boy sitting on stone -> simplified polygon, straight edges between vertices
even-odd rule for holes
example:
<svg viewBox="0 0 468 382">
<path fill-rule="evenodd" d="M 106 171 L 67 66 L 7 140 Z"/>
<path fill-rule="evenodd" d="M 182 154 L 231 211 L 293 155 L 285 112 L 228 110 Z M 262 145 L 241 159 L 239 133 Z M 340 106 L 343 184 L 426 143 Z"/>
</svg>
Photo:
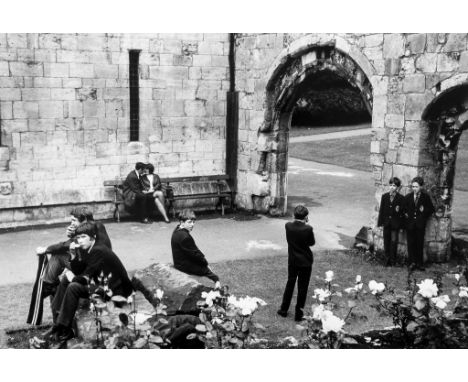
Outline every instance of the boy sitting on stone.
<svg viewBox="0 0 468 382">
<path fill-rule="evenodd" d="M 188 209 L 184 209 L 179 215 L 179 223 L 172 234 L 171 243 L 174 266 L 177 269 L 188 274 L 200 276 L 204 276 L 215 282 L 215 288 L 220 288 L 219 277 L 212 272 L 204 255 L 198 248 L 195 243 L 193 238 L 190 234 L 194 226 L 196 218 L 194 212 Z"/>
<path fill-rule="evenodd" d="M 89 298 L 91 280 L 98 284 L 98 278 L 101 274 L 109 278 L 108 287 L 114 294 L 127 297 L 132 293 L 133 289 L 126 270 L 121 261 L 113 251 L 104 245 L 96 243 L 97 230 L 95 223 L 85 222 L 76 229 L 75 235 L 79 248 L 83 251 L 79 256 L 71 249 L 71 269 L 66 272 L 65 277 L 61 281 L 52 303 L 52 308 L 54 315 L 54 325 L 49 334 L 53 339 L 62 342 L 74 337 L 72 326 L 75 313 L 78 307 L 79 298 Z"/>
</svg>

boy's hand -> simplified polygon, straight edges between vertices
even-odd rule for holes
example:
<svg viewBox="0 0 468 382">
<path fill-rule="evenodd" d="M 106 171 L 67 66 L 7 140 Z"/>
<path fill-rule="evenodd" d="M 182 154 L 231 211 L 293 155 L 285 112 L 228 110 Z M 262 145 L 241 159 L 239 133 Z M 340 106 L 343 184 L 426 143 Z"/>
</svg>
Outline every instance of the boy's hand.
<svg viewBox="0 0 468 382">
<path fill-rule="evenodd" d="M 75 276 L 72 271 L 68 270 L 65 271 L 65 276 L 69 282 L 73 282 L 72 281 Z"/>
<path fill-rule="evenodd" d="M 75 227 L 71 225 L 67 227 L 66 232 L 67 237 L 72 238 L 75 234 Z"/>
<path fill-rule="evenodd" d="M 69 247 L 70 251 L 71 259 L 73 260 L 76 256 L 76 248 L 79 248 L 79 245 L 77 243 L 73 242 L 71 242 Z"/>
</svg>

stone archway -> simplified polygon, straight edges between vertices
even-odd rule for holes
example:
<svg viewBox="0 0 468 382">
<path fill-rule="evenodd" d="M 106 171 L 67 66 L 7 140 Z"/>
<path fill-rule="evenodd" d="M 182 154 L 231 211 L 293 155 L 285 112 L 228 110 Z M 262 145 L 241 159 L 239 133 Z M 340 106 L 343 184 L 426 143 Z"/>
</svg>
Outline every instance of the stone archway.
<svg viewBox="0 0 468 382">
<path fill-rule="evenodd" d="M 422 115 L 421 127 L 426 131 L 426 141 L 421 143 L 421 158 L 425 161 L 424 175 L 436 205 L 436 216 L 429 226 L 427 242 L 427 256 L 430 261 L 446 261 L 451 253 L 452 209 L 456 160 L 459 142 L 462 132 L 468 128 L 468 82 L 463 81 L 460 85 L 455 83 L 453 87 L 441 89 L 442 83 L 435 90 L 437 95 L 427 106 Z"/>
<path fill-rule="evenodd" d="M 292 117 L 297 99 L 317 77 L 326 73 L 344 80 L 359 91 L 368 111 L 372 115 L 373 99 L 372 85 L 369 77 L 373 75 L 373 68 L 361 53 L 356 51 L 356 59 L 337 47 L 340 45 L 349 53 L 352 49 L 339 38 L 324 41 L 314 42 L 305 37 L 302 43 L 296 42 L 278 57 L 270 70 L 266 90 L 264 122 L 259 129 L 257 149 L 260 157 L 257 173 L 269 177 L 270 189 L 270 194 L 268 198 L 263 197 L 256 203 L 259 210 L 267 210 L 272 214 L 285 214 L 287 206 L 287 174 L 289 131 Z M 356 61 L 363 62 L 362 67 Z"/>
</svg>

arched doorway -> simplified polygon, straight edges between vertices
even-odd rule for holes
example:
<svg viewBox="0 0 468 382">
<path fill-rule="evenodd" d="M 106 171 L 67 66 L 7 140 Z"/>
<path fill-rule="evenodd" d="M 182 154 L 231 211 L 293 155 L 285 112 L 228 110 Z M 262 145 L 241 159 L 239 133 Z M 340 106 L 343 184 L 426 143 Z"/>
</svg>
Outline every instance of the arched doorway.
<svg viewBox="0 0 468 382">
<path fill-rule="evenodd" d="M 297 102 L 310 88 L 314 84 L 321 82 L 325 83 L 330 80 L 346 82 L 350 86 L 358 90 L 367 109 L 371 114 L 373 102 L 372 87 L 369 76 L 373 74 L 372 67 L 362 55 L 357 59 L 365 65 L 360 65 L 348 54 L 337 47 L 337 41 L 331 41 L 325 44 L 315 45 L 311 44 L 303 46 L 295 51 L 281 57 L 272 71 L 266 89 L 265 110 L 264 121 L 259 130 L 258 150 L 260 156 L 258 174 L 275 174 L 276 190 L 272 194 L 274 200 L 271 204 L 276 213 L 285 213 L 287 206 L 287 184 L 289 132 L 292 118 Z"/>
<path fill-rule="evenodd" d="M 468 129 L 468 82 L 454 86 L 440 93 L 426 108 L 422 116 L 422 127 L 427 130 L 426 141 L 420 143 L 421 150 L 420 161 L 424 162 L 424 175 L 429 186 L 429 190 L 436 204 L 436 216 L 429 228 L 427 235 L 427 256 L 430 261 L 446 261 L 451 254 L 451 240 L 453 225 L 453 208 L 456 195 L 455 172 L 460 139 L 464 130 Z"/>
</svg>

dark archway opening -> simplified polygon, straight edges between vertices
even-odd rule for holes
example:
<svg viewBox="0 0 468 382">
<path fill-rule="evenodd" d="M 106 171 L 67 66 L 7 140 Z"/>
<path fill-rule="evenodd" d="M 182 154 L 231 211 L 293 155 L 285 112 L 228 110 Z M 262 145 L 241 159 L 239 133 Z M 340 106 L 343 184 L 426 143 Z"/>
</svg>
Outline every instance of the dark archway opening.
<svg viewBox="0 0 468 382">
<path fill-rule="evenodd" d="M 367 123 L 371 123 L 371 116 L 363 100 L 361 91 L 346 80 L 330 70 L 325 70 L 310 78 L 302 84 L 303 88 L 302 94 L 298 98 L 291 122 L 292 129 L 304 127 L 309 128 L 328 126 L 344 126 Z"/>
</svg>

